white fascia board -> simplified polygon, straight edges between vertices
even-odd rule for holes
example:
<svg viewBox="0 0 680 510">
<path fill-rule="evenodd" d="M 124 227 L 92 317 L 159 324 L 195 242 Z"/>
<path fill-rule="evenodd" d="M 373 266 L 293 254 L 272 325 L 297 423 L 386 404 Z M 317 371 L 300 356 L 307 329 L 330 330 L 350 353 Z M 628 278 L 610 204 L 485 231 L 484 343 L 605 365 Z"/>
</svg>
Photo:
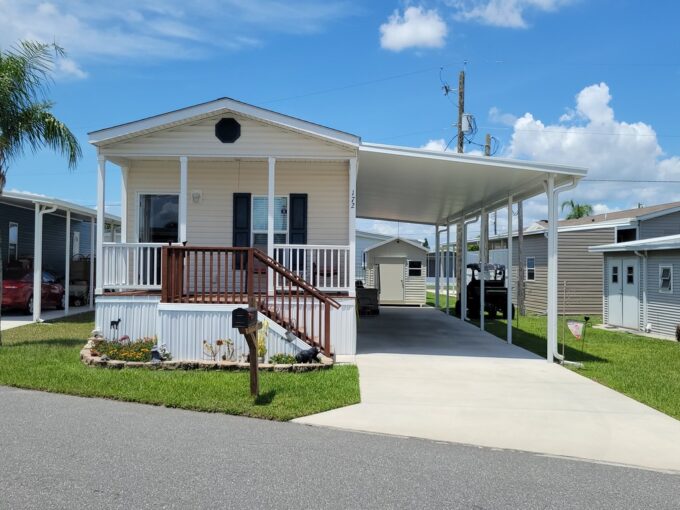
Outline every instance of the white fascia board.
<svg viewBox="0 0 680 510">
<path fill-rule="evenodd" d="M 145 134 L 150 132 L 185 123 L 199 117 L 205 117 L 225 111 L 230 111 L 241 115 L 313 136 L 323 138 L 340 144 L 358 147 L 362 141 L 358 136 L 300 119 L 261 108 L 228 98 L 221 98 L 216 100 L 192 106 L 88 133 L 90 144 L 97 145 L 114 142 L 119 139 Z"/>
<path fill-rule="evenodd" d="M 680 249 L 680 235 L 674 235 L 670 236 L 666 236 L 626 242 L 622 243 L 616 243 L 589 247 L 588 251 L 594 253 L 620 252 L 629 251 L 652 251 L 663 250 Z"/>
<path fill-rule="evenodd" d="M 578 177 L 584 177 L 587 173 L 587 168 L 529 161 L 481 156 L 408 147 L 362 142 L 359 148 L 360 151 L 399 155 L 448 161 L 460 161 L 472 164 L 489 165 L 546 173 L 552 173 L 568 175 Z"/>
<path fill-rule="evenodd" d="M 39 204 L 57 208 L 66 211 L 66 210 L 86 216 L 96 218 L 97 214 L 97 210 L 89 207 L 79 205 L 74 203 L 43 195 L 23 192 L 7 191 L 3 191 L 0 197 L 5 197 L 9 199 L 29 202 L 33 204 Z M 106 218 L 108 221 L 120 223 L 121 218 L 107 213 Z"/>
</svg>

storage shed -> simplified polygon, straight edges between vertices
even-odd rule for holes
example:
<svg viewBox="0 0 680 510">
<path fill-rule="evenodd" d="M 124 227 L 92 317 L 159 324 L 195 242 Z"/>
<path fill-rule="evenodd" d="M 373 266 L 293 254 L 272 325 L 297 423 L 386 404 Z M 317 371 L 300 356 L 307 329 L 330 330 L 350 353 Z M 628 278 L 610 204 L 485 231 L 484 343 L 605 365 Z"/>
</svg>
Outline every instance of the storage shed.
<svg viewBox="0 0 680 510">
<path fill-rule="evenodd" d="M 591 247 L 590 252 L 603 253 L 604 259 L 603 303 L 605 324 L 643 331 L 664 337 L 675 339 L 680 325 L 680 234 Z"/>
<path fill-rule="evenodd" d="M 397 237 L 381 242 L 370 247 L 365 250 L 366 269 L 366 287 L 379 289 L 380 304 L 406 305 L 416 305 L 423 306 L 426 302 L 426 261 L 428 249 L 414 241 Z"/>
</svg>

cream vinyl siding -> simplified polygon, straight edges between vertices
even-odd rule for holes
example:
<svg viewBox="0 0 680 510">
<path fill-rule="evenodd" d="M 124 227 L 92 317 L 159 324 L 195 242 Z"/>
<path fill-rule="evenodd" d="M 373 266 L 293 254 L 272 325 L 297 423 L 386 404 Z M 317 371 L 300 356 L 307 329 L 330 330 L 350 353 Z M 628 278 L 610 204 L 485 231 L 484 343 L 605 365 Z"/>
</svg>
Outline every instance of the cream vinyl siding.
<svg viewBox="0 0 680 510">
<path fill-rule="evenodd" d="M 267 195 L 268 165 L 267 161 L 223 161 L 194 159 L 188 160 L 188 181 L 187 234 L 188 242 L 193 245 L 232 246 L 233 194 L 239 192 L 255 195 Z M 308 193 L 308 244 L 349 244 L 348 209 L 349 178 L 347 161 L 276 161 L 275 194 Z M 131 242 L 137 240 L 139 193 L 179 193 L 179 161 L 173 160 L 161 161 L 137 160 L 130 167 L 128 181 L 128 230 Z M 192 192 L 200 192 L 201 198 L 197 204 L 192 199 Z"/>
<path fill-rule="evenodd" d="M 101 146 L 100 153 L 105 156 L 192 156 L 267 157 L 271 156 L 286 157 L 356 157 L 356 150 L 352 147 L 328 142 L 322 139 L 229 113 L 225 113 L 210 118 L 166 129 L 126 141 Z M 219 119 L 234 117 L 241 125 L 241 137 L 233 143 L 222 143 L 215 137 L 215 124 Z"/>
</svg>

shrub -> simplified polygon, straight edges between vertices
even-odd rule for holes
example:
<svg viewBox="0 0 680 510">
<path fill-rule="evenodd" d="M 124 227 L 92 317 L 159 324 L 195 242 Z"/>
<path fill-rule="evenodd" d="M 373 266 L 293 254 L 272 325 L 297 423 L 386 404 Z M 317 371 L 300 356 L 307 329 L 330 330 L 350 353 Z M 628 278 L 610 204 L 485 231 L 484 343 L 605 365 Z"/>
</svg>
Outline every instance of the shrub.
<svg viewBox="0 0 680 510">
<path fill-rule="evenodd" d="M 273 364 L 292 364 L 296 363 L 296 359 L 293 355 L 280 353 L 272 355 L 269 359 L 269 362 Z"/>
<path fill-rule="evenodd" d="M 93 348 L 93 354 L 98 354 L 101 356 L 108 356 L 111 360 L 151 362 L 151 351 L 157 343 L 157 339 L 153 337 L 146 337 L 133 341 L 115 341 L 99 340 L 95 341 Z"/>
</svg>

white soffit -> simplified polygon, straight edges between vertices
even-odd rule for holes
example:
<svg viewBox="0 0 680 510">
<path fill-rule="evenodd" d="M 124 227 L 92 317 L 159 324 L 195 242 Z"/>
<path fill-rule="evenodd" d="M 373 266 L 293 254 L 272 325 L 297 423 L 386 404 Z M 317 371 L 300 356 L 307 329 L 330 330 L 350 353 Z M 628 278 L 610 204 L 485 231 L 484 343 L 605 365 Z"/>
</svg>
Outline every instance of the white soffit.
<svg viewBox="0 0 680 510">
<path fill-rule="evenodd" d="M 544 182 L 550 173 L 555 174 L 556 187 L 587 175 L 587 170 L 582 168 L 515 160 L 504 159 L 376 144 L 363 143 L 359 148 L 359 168 L 357 182 L 357 217 L 426 224 L 432 224 L 458 221 L 463 216 L 477 213 L 483 207 L 490 209 L 504 207 L 507 203 L 508 196 L 512 194 L 515 200 L 526 199 L 544 192 Z"/>
</svg>

